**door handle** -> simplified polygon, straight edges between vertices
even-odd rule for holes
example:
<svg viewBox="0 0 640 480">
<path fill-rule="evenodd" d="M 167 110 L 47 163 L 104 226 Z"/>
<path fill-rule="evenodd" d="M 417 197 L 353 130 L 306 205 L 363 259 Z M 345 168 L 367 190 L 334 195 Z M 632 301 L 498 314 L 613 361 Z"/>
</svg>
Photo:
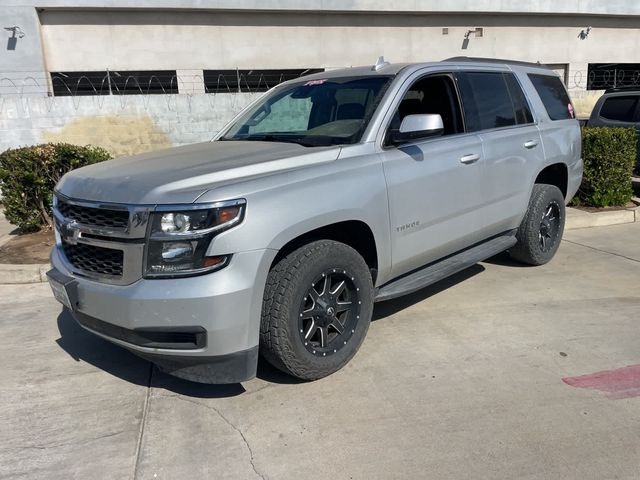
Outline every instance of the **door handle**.
<svg viewBox="0 0 640 480">
<path fill-rule="evenodd" d="M 464 164 L 472 164 L 479 160 L 480 159 L 480 155 L 476 154 L 469 154 L 465 155 L 460 158 L 460 162 Z"/>
<path fill-rule="evenodd" d="M 525 148 L 530 149 L 535 148 L 538 144 L 538 142 L 534 140 L 530 140 L 526 142 L 525 141 L 524 146 Z"/>
</svg>

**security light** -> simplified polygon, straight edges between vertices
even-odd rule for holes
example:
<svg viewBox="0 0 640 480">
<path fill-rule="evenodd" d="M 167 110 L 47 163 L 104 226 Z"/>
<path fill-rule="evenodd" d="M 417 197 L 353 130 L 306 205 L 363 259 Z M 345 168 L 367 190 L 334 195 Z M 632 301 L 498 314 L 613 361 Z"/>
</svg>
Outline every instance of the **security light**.
<svg viewBox="0 0 640 480">
<path fill-rule="evenodd" d="M 585 40 L 587 39 L 592 28 L 591 26 L 588 26 L 580 32 L 578 36 L 581 40 Z"/>
<path fill-rule="evenodd" d="M 25 34 L 21 29 L 19 26 L 15 26 L 11 27 L 4 27 L 5 30 L 12 32 L 12 38 L 22 38 L 26 35 Z"/>
</svg>

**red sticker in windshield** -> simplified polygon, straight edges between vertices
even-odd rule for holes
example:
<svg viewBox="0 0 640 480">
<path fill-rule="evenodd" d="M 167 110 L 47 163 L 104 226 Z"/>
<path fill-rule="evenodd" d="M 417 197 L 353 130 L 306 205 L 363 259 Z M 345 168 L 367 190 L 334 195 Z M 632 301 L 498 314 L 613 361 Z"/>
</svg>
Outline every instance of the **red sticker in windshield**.
<svg viewBox="0 0 640 480">
<path fill-rule="evenodd" d="M 311 86 L 320 85 L 326 82 L 328 80 L 324 79 L 320 79 L 322 80 L 311 80 L 305 83 L 304 86 Z"/>
</svg>

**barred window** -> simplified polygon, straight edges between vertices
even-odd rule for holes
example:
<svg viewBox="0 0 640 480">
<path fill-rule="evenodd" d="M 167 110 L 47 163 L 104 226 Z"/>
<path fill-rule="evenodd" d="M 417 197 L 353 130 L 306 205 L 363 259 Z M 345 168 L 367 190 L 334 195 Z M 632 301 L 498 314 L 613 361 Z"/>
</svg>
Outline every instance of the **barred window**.
<svg viewBox="0 0 640 480">
<path fill-rule="evenodd" d="M 51 72 L 51 83 L 54 96 L 77 96 L 118 94 L 123 95 L 150 94 L 169 94 L 178 93 L 178 82 L 175 70 L 153 70 L 151 71 L 95 71 Z"/>
<path fill-rule="evenodd" d="M 50 72 L 53 96 L 123 95 L 150 94 L 173 94 L 178 93 L 178 78 L 175 70 L 152 70 L 138 71 L 107 70 L 103 71 L 78 71 Z M 261 70 L 203 70 L 205 93 L 264 92 L 284 81 L 295 79 L 307 75 L 325 70 L 317 68 L 307 69 Z"/>
<path fill-rule="evenodd" d="M 640 64 L 634 63 L 618 63 L 602 64 L 590 63 L 588 67 L 587 90 L 600 90 L 612 88 L 640 87 Z"/>
<path fill-rule="evenodd" d="M 306 69 L 264 70 L 204 70 L 203 74 L 205 86 L 205 92 L 210 93 L 255 92 L 264 92 L 285 81 L 295 79 L 307 75 L 324 71 L 324 69 L 314 68 Z"/>
</svg>

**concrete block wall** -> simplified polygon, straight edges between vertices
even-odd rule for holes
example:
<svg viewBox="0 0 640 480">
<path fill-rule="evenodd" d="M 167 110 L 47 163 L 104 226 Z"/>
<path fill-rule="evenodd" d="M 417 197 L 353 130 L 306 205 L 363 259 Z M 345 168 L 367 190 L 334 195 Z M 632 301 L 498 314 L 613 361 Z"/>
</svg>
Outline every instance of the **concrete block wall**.
<svg viewBox="0 0 640 480">
<path fill-rule="evenodd" d="M 83 145 L 88 144 L 102 146 L 116 156 L 136 153 L 209 140 L 233 117 L 260 94 L 237 93 L 211 94 L 200 93 L 191 95 L 146 95 L 67 97 L 0 97 L 0 150 L 48 142 L 66 142 Z"/>
<path fill-rule="evenodd" d="M 44 59 L 42 55 L 42 43 L 40 22 L 36 11 L 33 7 L 5 5 L 0 1 L 0 97 L 5 96 L 39 95 L 44 97 L 48 89 L 48 80 L 45 70 Z M 17 31 L 7 30 L 16 27 Z"/>
</svg>

